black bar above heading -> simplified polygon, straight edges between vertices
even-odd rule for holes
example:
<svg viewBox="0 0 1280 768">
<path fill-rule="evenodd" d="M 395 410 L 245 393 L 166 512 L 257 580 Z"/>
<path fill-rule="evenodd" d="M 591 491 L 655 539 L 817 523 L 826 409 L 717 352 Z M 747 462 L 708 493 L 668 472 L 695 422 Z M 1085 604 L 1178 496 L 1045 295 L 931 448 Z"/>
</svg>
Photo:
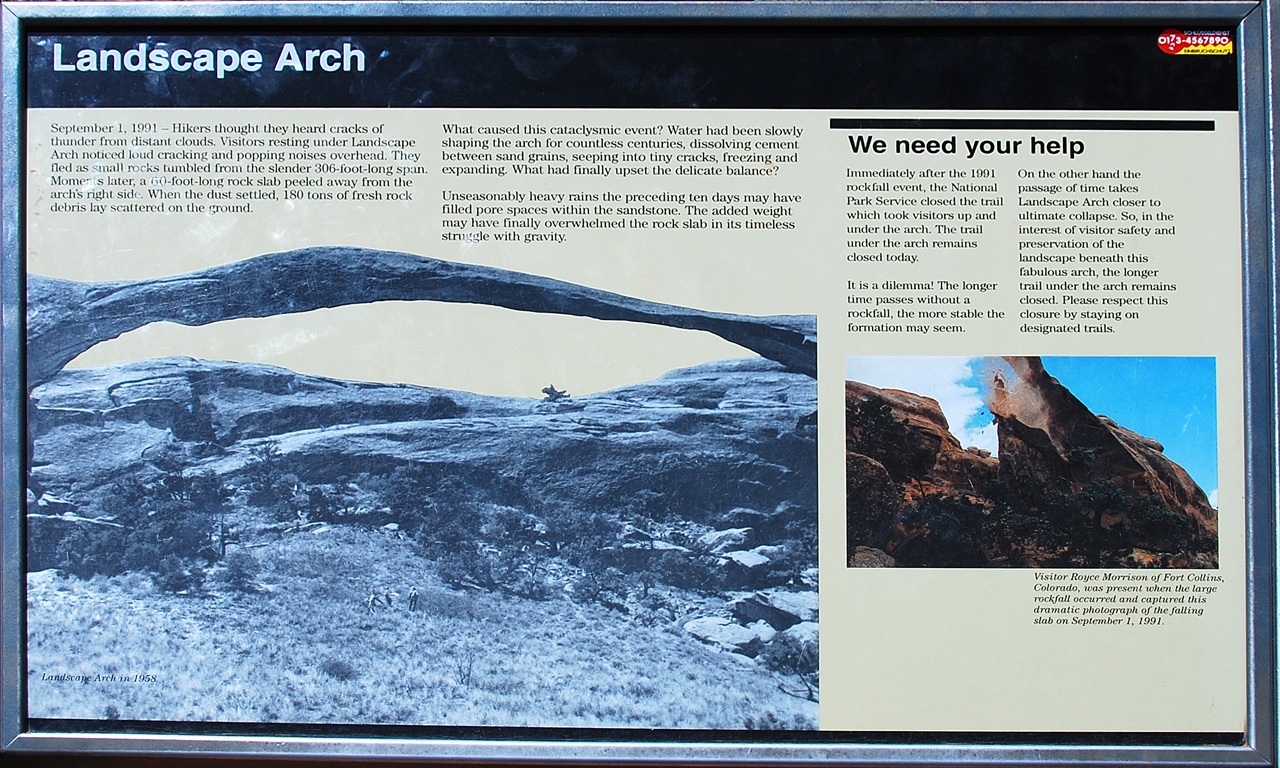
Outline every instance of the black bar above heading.
<svg viewBox="0 0 1280 768">
<path fill-rule="evenodd" d="M 832 118 L 829 127 L 834 130 L 870 130 L 874 129 L 921 130 L 1052 130 L 1121 131 L 1214 131 L 1216 127 L 1214 120 L 1155 120 L 1103 119 L 956 119 L 949 118 L 929 119 L 878 119 Z"/>
</svg>

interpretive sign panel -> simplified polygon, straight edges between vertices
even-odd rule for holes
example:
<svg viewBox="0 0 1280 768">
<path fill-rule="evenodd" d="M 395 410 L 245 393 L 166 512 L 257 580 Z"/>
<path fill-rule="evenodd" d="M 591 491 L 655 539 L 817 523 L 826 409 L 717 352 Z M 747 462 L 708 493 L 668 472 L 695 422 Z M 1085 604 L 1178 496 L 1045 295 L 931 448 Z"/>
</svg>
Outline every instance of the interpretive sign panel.
<svg viewBox="0 0 1280 768">
<path fill-rule="evenodd" d="M 1271 566 L 1254 539 L 1270 479 L 1256 407 L 1267 400 L 1267 343 L 1245 331 L 1267 308 L 1250 299 L 1248 223 L 1265 214 L 1242 194 L 1250 129 L 1239 9 L 1050 28 L 1016 19 L 964 28 L 921 18 L 873 28 L 856 24 L 857 5 L 818 29 L 776 12 L 767 25 L 679 23 L 678 5 L 626 26 L 577 25 L 605 6 L 568 6 L 557 27 L 535 27 L 480 6 L 445 27 L 429 4 L 397 30 L 361 22 L 284 30 L 244 18 L 195 29 L 139 11 L 128 27 L 89 29 L 53 10 L 24 26 L 11 15 L 8 61 L 23 81 L 4 208 L 21 243 L 4 255 L 21 313 L 5 311 L 7 626 L 19 660 L 8 672 L 6 740 L 36 750 L 74 733 L 120 749 L 184 749 L 164 737 L 177 729 L 241 751 L 302 750 L 352 754 L 351 736 L 383 738 L 387 754 L 722 758 L 744 743 L 766 757 L 867 759 L 866 744 L 1003 745 L 1002 760 L 1029 742 L 1065 761 L 1121 759 L 1098 749 L 1140 746 L 1159 759 L 1267 764 L 1271 726 L 1258 732 L 1259 654 L 1273 615 L 1249 577 Z"/>
</svg>

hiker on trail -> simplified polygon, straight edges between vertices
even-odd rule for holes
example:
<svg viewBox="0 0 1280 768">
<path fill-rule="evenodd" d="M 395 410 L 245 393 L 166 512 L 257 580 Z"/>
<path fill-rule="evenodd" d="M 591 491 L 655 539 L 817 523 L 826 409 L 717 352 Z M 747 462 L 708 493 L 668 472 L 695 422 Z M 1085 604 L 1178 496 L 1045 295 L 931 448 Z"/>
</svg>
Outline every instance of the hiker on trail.
<svg viewBox="0 0 1280 768">
<path fill-rule="evenodd" d="M 408 611 L 412 613 L 416 610 L 416 606 L 419 598 L 419 594 L 415 586 L 411 588 L 408 594 Z"/>
<path fill-rule="evenodd" d="M 378 607 L 382 606 L 382 598 L 381 598 L 375 588 L 370 594 L 366 602 L 368 611 L 371 613 Z"/>
</svg>

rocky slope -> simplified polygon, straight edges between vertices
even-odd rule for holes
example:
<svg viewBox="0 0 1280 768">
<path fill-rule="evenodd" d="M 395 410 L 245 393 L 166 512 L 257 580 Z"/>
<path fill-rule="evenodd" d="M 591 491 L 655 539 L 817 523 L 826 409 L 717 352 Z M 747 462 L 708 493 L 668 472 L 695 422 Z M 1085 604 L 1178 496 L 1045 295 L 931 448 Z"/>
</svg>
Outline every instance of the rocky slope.
<svg viewBox="0 0 1280 768">
<path fill-rule="evenodd" d="M 159 472 L 155 459 L 180 460 L 182 472 L 234 478 L 254 461 L 254 448 L 273 445 L 283 469 L 305 481 L 328 482 L 339 476 L 390 470 L 408 464 L 430 465 L 474 484 L 488 476 L 490 501 L 510 504 L 495 482 L 503 477 L 547 503 L 584 505 L 593 508 L 631 504 L 693 520 L 739 507 L 770 511 L 785 502 L 811 509 L 816 488 L 814 427 L 797 426 L 817 409 L 814 380 L 758 358 L 725 361 L 672 372 L 658 380 L 552 403 L 537 399 L 494 397 L 412 386 L 359 383 L 306 376 L 267 366 L 168 358 L 94 369 L 66 370 L 33 391 L 30 421 L 34 438 L 33 484 L 43 493 L 68 500 L 77 510 L 92 512 L 110 482 L 128 474 Z"/>
<path fill-rule="evenodd" d="M 846 461 L 848 558 L 852 566 L 1175 567 L 1217 567 L 1217 514 L 1204 493 L 1182 468 L 1165 456 L 1161 445 L 1090 411 L 1032 357 L 1007 357 L 1013 378 L 997 378 L 987 399 L 1000 435 L 998 460 L 977 449 L 960 447 L 935 400 L 911 393 L 846 382 Z"/>
<path fill-rule="evenodd" d="M 729 607 L 745 589 L 816 595 L 816 387 L 813 379 L 761 358 L 723 361 L 671 372 L 656 380 L 593 395 L 555 401 L 496 397 L 410 386 L 357 383 L 304 376 L 273 367 L 168 358 L 94 369 L 67 369 L 32 393 L 33 466 L 30 479 L 28 568 L 90 568 L 76 559 L 85 542 L 133 535 L 147 520 L 124 520 L 120 497 L 140 487 L 159 489 L 137 503 L 168 509 L 167 488 L 185 494 L 181 515 L 202 514 L 194 482 L 209 477 L 221 488 L 236 540 L 316 520 L 403 529 L 464 584 L 525 590 L 530 568 L 552 587 L 588 591 L 604 604 L 629 612 L 652 583 L 722 595 L 722 608 L 710 614 L 742 628 L 759 621 Z M 715 646 L 755 657 L 763 641 L 741 645 L 701 632 Z M 776 612 L 766 618 L 781 632 L 791 624 Z M 127 544 L 103 556 L 129 559 Z M 470 562 L 449 562 L 460 546 Z M 263 515 L 283 522 L 262 528 Z"/>
</svg>

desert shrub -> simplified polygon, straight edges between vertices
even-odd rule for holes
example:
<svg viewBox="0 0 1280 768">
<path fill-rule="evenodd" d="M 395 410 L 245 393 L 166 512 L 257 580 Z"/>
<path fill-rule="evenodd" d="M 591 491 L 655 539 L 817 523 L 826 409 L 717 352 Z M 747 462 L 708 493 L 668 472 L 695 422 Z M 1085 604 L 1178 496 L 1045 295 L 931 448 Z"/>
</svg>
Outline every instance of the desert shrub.
<svg viewBox="0 0 1280 768">
<path fill-rule="evenodd" d="M 485 559 L 489 583 L 485 585 L 491 590 L 500 590 L 526 599 L 545 600 L 552 596 L 553 587 L 549 580 L 550 559 L 546 550 L 534 545 L 519 543 L 521 539 L 500 539 L 497 546 L 484 546 L 479 554 Z"/>
<path fill-rule="evenodd" d="M 986 522 L 986 539 L 993 555 L 1013 566 L 1035 564 L 1043 566 L 1083 564 L 1096 549 L 1095 517 L 1073 495 L 1052 486 L 1043 475 L 1028 471 L 1019 474 L 1016 482 L 1003 482 L 998 479 L 989 480 L 982 489 L 983 495 L 992 500 L 994 507 Z M 1097 503 L 1103 503 L 1107 495 L 1099 490 Z"/>
<path fill-rule="evenodd" d="M 580 602 L 595 603 L 610 609 L 625 613 L 630 612 L 626 605 L 629 593 L 627 577 L 619 569 L 609 566 L 602 566 L 597 563 L 588 563 L 593 567 L 587 568 L 573 584 L 572 591 L 575 600 Z"/>
<path fill-rule="evenodd" d="M 260 565 L 257 559 L 247 552 L 241 550 L 231 553 L 226 560 L 226 569 L 223 575 L 223 579 L 230 588 L 243 592 L 253 593 L 257 591 L 256 578 L 260 571 Z"/>
<path fill-rule="evenodd" d="M 545 568 L 545 561 L 536 561 L 530 563 L 518 565 L 509 572 L 504 572 L 500 577 L 503 589 L 517 596 L 533 600 L 546 600 L 552 598 L 554 591 L 553 585 L 548 579 Z"/>
<path fill-rule="evenodd" d="M 629 576 L 639 587 L 639 596 L 641 600 L 647 600 L 650 596 L 651 591 L 660 581 L 657 573 L 647 568 L 643 568 L 637 571 L 633 571 Z"/>
<path fill-rule="evenodd" d="M 1190 547 L 1197 535 L 1197 526 L 1191 518 L 1174 512 L 1154 498 L 1146 498 L 1134 503 L 1129 511 L 1130 538 L 1133 545 L 1157 551 L 1181 551 Z"/>
<path fill-rule="evenodd" d="M 1033 561 L 1038 565 L 1085 566 L 1115 566 L 1123 554 L 1137 548 L 1158 552 L 1180 552 L 1201 551 L 1195 522 L 1187 516 L 1171 511 L 1157 499 L 1149 497 L 1132 498 L 1110 479 L 1096 478 L 1073 493 L 1051 487 L 1034 477 L 1021 477 L 1019 483 L 992 483 L 988 495 L 997 502 L 989 521 L 987 537 L 993 551 L 1007 558 L 1009 564 L 1017 566 Z M 1094 459 L 1094 451 L 1073 448 L 1070 460 L 1078 467 L 1088 467 Z M 1108 519 L 1115 521 L 1109 528 L 1102 524 Z"/>
<path fill-rule="evenodd" d="M 905 528 L 923 532 L 900 546 L 892 553 L 900 565 L 920 567 L 983 567 L 989 563 L 983 543 L 983 508 L 964 499 L 930 494 L 920 499 L 903 513 L 901 521 Z"/>
<path fill-rule="evenodd" d="M 331 657 L 324 660 L 320 665 L 320 670 L 325 674 L 335 679 L 342 681 L 350 681 L 359 677 L 359 672 L 354 666 L 344 659 Z"/>
<path fill-rule="evenodd" d="M 818 648 L 816 644 L 803 642 L 791 635 L 783 633 L 766 645 L 757 660 L 773 671 L 795 678 L 801 684 L 799 688 L 779 686 L 786 693 L 798 696 L 811 701 L 817 701 L 817 693 L 819 670 L 818 663 Z"/>
<path fill-rule="evenodd" d="M 197 592 L 202 587 L 205 575 L 204 570 L 173 555 L 167 555 L 160 562 L 155 570 L 154 581 L 161 589 L 171 592 Z"/>
<path fill-rule="evenodd" d="M 363 491 L 367 509 L 376 508 L 376 512 L 365 512 L 358 518 L 349 521 L 376 526 L 394 522 L 409 535 L 416 536 L 420 530 L 435 514 L 435 504 L 431 499 L 427 479 L 423 471 L 411 465 L 396 467 L 390 474 L 375 474 L 363 473 L 356 478 L 355 485 Z M 354 495 L 347 506 L 354 507 L 358 506 Z"/>
<path fill-rule="evenodd" d="M 1074 445 L 1066 449 L 1064 455 L 1066 461 L 1065 474 L 1077 483 L 1086 482 L 1095 475 L 1099 460 L 1103 454 L 1102 449 L 1098 446 Z"/>
<path fill-rule="evenodd" d="M 477 654 L 474 648 L 468 646 L 463 648 L 452 662 L 454 682 L 461 687 L 470 687 L 475 681 L 475 671 Z"/>
<path fill-rule="evenodd" d="M 488 560 L 481 553 L 463 550 L 443 550 L 435 554 L 435 562 L 437 574 L 442 581 L 452 587 L 473 586 L 488 587 L 492 582 Z"/>
<path fill-rule="evenodd" d="M 297 518 L 298 510 L 294 496 L 301 484 L 296 476 L 286 472 L 279 448 L 275 443 L 262 443 L 250 449 L 252 457 L 246 471 L 245 482 L 246 498 L 250 504 L 263 510 L 272 518 L 279 521 L 288 521 Z"/>
<path fill-rule="evenodd" d="M 679 607 L 678 603 L 670 595 L 655 591 L 650 591 L 641 595 L 638 602 L 633 609 L 635 618 L 642 623 L 651 626 L 666 624 L 676 620 Z"/>
<path fill-rule="evenodd" d="M 274 496 L 274 501 L 268 504 L 264 508 L 275 521 L 282 522 L 302 522 L 306 499 L 305 486 L 295 474 L 289 473 L 283 473 L 280 478 Z"/>
<path fill-rule="evenodd" d="M 77 528 L 60 540 L 55 549 L 56 568 L 82 578 L 88 578 L 96 574 L 114 575 L 123 571 L 121 565 L 125 542 L 125 532 L 117 528 L 96 526 L 91 528 Z"/>
<path fill-rule="evenodd" d="M 1045 542 L 1061 538 L 1045 519 L 998 507 L 992 515 L 990 530 L 991 554 L 1006 565 L 1013 567 L 1029 567 L 1052 564 L 1052 557 L 1047 562 L 1045 555 L 1056 551 L 1056 546 L 1049 546 Z"/>
<path fill-rule="evenodd" d="M 353 523 L 366 522 L 359 518 L 357 499 L 348 482 L 336 482 L 332 484 L 308 485 L 303 487 L 303 503 L 307 511 L 307 518 L 312 521 L 338 523 Z"/>
<path fill-rule="evenodd" d="M 473 517 L 478 523 L 475 529 L 480 538 L 492 547 L 521 552 L 551 548 L 544 540 L 546 536 L 546 526 L 540 518 L 519 508 L 502 505 L 485 505 L 473 512 Z"/>
<path fill-rule="evenodd" d="M 125 571 L 151 570 L 158 573 L 163 567 L 163 561 L 167 558 L 175 556 L 160 538 L 158 530 L 152 536 L 151 525 L 129 532 L 126 536 L 125 548 L 119 566 Z"/>
<path fill-rule="evenodd" d="M 719 567 L 717 558 L 706 555 L 668 551 L 654 559 L 650 567 L 660 582 L 676 588 L 708 593 L 722 591 L 725 586 L 726 575 Z"/>
<path fill-rule="evenodd" d="M 1120 531 L 1108 530 L 1102 526 L 1106 515 L 1128 515 L 1133 502 L 1112 480 L 1096 479 L 1061 505 L 1067 508 L 1066 518 L 1059 523 L 1073 540 L 1071 545 L 1076 562 L 1095 567 L 1103 565 L 1104 550 L 1112 550 L 1119 544 L 1115 536 Z M 1090 462 L 1094 461 L 1094 451 L 1087 454 Z"/>
<path fill-rule="evenodd" d="M 256 506 L 267 506 L 275 499 L 274 489 L 283 472 L 280 459 L 280 450 L 275 443 L 263 443 L 250 449 L 251 459 L 247 466 L 245 487 L 248 492 L 248 501 Z"/>
<path fill-rule="evenodd" d="M 435 560 L 438 576 L 450 586 L 477 586 L 490 591 L 501 591 L 521 597 L 542 600 L 553 595 L 554 586 L 549 579 L 549 570 L 554 548 L 547 540 L 547 527 L 543 519 L 518 508 L 500 505 L 478 505 L 462 511 L 454 509 L 446 513 L 433 513 L 420 526 L 415 538 L 424 555 Z"/>
<path fill-rule="evenodd" d="M 227 517 L 228 503 L 235 490 L 222 483 L 221 479 L 213 475 L 197 475 L 189 481 L 186 489 L 187 499 L 193 511 L 206 517 L 207 522 L 215 528 L 216 541 L 217 551 L 209 550 L 219 559 L 225 557 L 228 534 Z"/>
<path fill-rule="evenodd" d="M 55 551 L 56 567 L 84 578 L 97 574 L 114 575 L 128 571 L 148 571 L 169 585 L 190 582 L 195 578 L 189 562 L 199 558 L 209 561 L 218 559 L 220 549 L 215 532 L 226 493 L 217 482 L 185 478 L 179 473 L 168 473 L 148 482 L 133 476 L 114 482 L 101 504 L 101 510 L 114 524 L 78 528 L 59 543 Z M 178 586 L 172 591 L 181 591 L 189 586 Z M 188 571 L 188 576 L 180 577 L 179 571 Z"/>
<path fill-rule="evenodd" d="M 623 526 L 617 519 L 600 513 L 573 509 L 560 511 L 556 514 L 548 516 L 546 538 L 553 552 L 562 555 L 572 564 L 581 566 L 584 561 L 591 559 L 607 548 L 616 545 Z"/>
<path fill-rule="evenodd" d="M 435 553 L 437 575 L 447 584 L 453 587 L 472 586 L 491 591 L 500 591 L 528 599 L 541 600 L 550 599 L 554 590 L 547 573 L 547 558 L 528 552 L 520 552 L 510 547 L 499 548 L 473 543 L 454 549 L 446 549 Z"/>
</svg>

